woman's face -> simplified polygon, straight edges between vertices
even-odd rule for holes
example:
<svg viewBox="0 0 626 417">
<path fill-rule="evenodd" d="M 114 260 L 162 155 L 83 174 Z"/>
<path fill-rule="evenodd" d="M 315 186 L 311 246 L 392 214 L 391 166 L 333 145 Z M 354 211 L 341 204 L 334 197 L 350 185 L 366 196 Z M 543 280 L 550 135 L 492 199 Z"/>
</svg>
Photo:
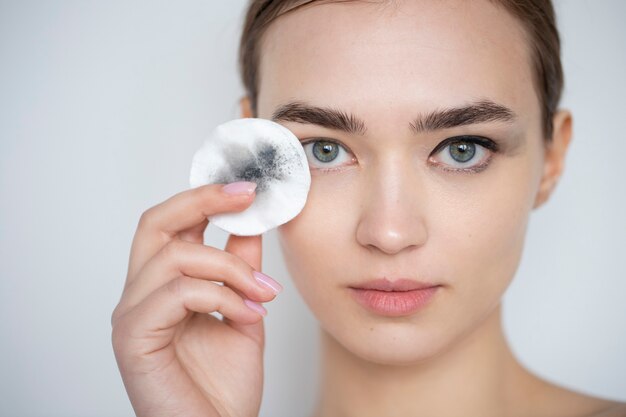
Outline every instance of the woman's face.
<svg viewBox="0 0 626 417">
<path fill-rule="evenodd" d="M 487 1 L 418 1 L 325 3 L 318 2 L 286 14 L 271 24 L 263 39 L 258 117 L 271 119 L 278 108 L 295 101 L 305 106 L 339 110 L 358 119 L 353 133 L 336 128 L 305 112 L 287 112 L 278 120 L 304 142 L 313 140 L 334 142 L 305 144 L 313 178 L 306 207 L 295 219 L 279 228 L 279 238 L 288 269 L 301 295 L 326 332 L 355 354 L 378 363 L 410 363 L 433 356 L 478 327 L 494 310 L 515 273 L 522 251 L 529 214 L 534 205 L 543 167 L 544 154 L 539 103 L 533 84 L 530 57 L 521 25 L 505 11 Z M 379 278 L 415 280 L 442 285 L 428 304 L 413 314 L 393 317 L 373 313 L 355 301 L 348 287 Z M 462 135 L 481 138 L 483 145 L 460 141 L 439 145 L 447 139 Z M 498 151 L 489 150 L 489 144 L 496 144 Z M 462 109 L 482 102 L 477 108 Z"/>
</svg>

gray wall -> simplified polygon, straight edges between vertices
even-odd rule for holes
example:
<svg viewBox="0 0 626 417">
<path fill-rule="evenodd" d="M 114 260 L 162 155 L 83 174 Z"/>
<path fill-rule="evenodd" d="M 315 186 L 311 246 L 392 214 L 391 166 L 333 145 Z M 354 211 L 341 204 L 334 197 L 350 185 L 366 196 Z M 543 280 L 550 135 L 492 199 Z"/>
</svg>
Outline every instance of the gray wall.
<svg viewBox="0 0 626 417">
<path fill-rule="evenodd" d="M 131 416 L 132 411 L 119 376 L 110 344 L 110 313 L 118 300 L 125 276 L 130 245 L 139 215 L 147 208 L 186 188 L 191 155 L 215 125 L 238 116 L 237 98 L 243 93 L 236 74 L 235 52 L 245 1 L 69 1 L 0 1 L 0 416 Z M 563 104 L 575 112 L 575 135 L 564 176 L 551 202 L 533 214 L 520 271 L 505 299 L 505 325 L 515 352 L 530 369 L 556 382 L 597 395 L 626 401 L 626 305 L 625 220 L 626 198 L 626 149 L 622 127 L 625 119 L 626 3 L 620 0 L 569 0 L 556 3 L 563 37 L 567 86 Z M 285 293 L 268 306 L 265 389 L 262 416 L 305 416 L 313 403 L 316 376 L 316 323 L 301 301 L 283 268 L 273 232 L 265 241 L 265 270 L 285 284 Z M 227 235 L 210 227 L 206 243 L 222 246 Z"/>
</svg>

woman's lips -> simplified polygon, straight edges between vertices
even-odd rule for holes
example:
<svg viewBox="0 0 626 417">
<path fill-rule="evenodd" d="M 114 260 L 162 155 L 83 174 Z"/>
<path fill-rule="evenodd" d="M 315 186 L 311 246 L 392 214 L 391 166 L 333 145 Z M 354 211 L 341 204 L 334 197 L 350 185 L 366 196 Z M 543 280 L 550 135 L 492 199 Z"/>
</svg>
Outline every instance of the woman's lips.
<svg viewBox="0 0 626 417">
<path fill-rule="evenodd" d="M 427 304 L 441 285 L 419 283 L 414 281 L 407 280 L 403 280 L 391 282 L 387 280 L 377 280 L 365 283 L 357 287 L 350 287 L 349 290 L 359 304 L 371 311 L 381 315 L 394 317 L 412 314 Z M 408 289 L 409 290 L 399 290 L 399 288 Z"/>
</svg>

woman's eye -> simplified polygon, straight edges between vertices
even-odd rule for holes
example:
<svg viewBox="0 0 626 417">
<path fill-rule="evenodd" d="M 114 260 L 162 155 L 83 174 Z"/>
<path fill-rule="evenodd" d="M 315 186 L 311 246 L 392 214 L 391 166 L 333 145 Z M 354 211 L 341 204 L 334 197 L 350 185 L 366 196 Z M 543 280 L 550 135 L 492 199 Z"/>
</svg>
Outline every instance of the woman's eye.
<svg viewBox="0 0 626 417">
<path fill-rule="evenodd" d="M 430 160 L 434 160 L 435 165 L 440 165 L 444 170 L 451 171 L 465 171 L 478 172 L 486 168 L 490 162 L 492 155 L 498 151 L 498 145 L 490 139 L 472 136 L 460 136 L 446 139 L 438 145 L 429 158 Z"/>
<path fill-rule="evenodd" d="M 337 142 L 325 140 L 315 140 L 309 142 L 303 143 L 303 147 L 308 160 L 311 167 L 320 169 L 335 168 L 344 165 L 353 161 L 354 159 L 350 152 Z"/>
</svg>

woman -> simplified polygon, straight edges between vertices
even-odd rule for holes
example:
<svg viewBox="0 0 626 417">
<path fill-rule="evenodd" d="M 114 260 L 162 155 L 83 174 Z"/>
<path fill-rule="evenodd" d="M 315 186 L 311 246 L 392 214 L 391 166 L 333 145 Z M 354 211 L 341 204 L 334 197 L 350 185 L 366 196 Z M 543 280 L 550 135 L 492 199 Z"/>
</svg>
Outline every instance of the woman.
<svg viewBox="0 0 626 417">
<path fill-rule="evenodd" d="M 313 181 L 304 211 L 277 231 L 287 267 L 303 298 L 322 328 L 322 391 L 313 417 L 352 416 L 626 416 L 624 404 L 573 392 L 543 380 L 526 370 L 511 353 L 502 331 L 500 302 L 518 267 L 530 211 L 546 202 L 561 176 L 572 129 L 572 114 L 557 108 L 562 87 L 559 47 L 552 6 L 548 1 L 465 0 L 329 1 L 257 0 L 250 3 L 241 43 L 241 71 L 248 95 L 241 100 L 241 116 L 272 119 L 293 131 L 307 150 Z M 141 217 L 131 250 L 127 284 L 112 317 L 114 350 L 132 405 L 139 416 L 258 416 L 262 394 L 265 303 L 273 300 L 282 288 L 278 282 L 261 273 L 261 237 L 229 237 L 224 251 L 201 244 L 209 214 L 243 210 L 253 202 L 255 184 L 239 182 L 225 185 L 209 185 L 182 192 L 147 210 Z M 207 313 L 217 311 L 224 316 L 223 321 Z"/>
</svg>

